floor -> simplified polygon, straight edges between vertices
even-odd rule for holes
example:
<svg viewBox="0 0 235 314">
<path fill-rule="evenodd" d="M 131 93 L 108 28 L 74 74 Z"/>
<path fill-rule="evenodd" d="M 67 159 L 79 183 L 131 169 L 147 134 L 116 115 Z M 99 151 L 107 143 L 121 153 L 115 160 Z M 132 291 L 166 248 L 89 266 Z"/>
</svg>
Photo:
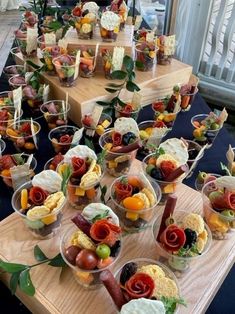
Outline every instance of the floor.
<svg viewBox="0 0 235 314">
<path fill-rule="evenodd" d="M 16 10 L 15 11 L 11 11 L 0 13 L 0 75 L 1 73 L 6 61 L 14 39 L 14 32 L 18 27 L 20 23 L 20 12 Z M 231 290 L 232 284 L 232 278 L 235 274 L 234 273 L 234 267 L 230 274 L 227 278 L 224 283 L 209 309 L 208 308 L 207 314 L 227 314 L 232 309 L 229 309 L 229 301 L 226 302 L 223 312 L 215 310 L 221 308 L 221 304 L 225 302 L 224 301 L 225 295 L 227 300 L 231 300 L 234 296 Z M 17 301 L 17 299 L 11 296 L 8 290 L 0 283 L 1 298 L 0 299 L 0 308 L 7 306 L 10 313 L 13 312 L 27 314 L 25 313 L 29 313 L 25 307 Z M 235 121 L 235 117 L 231 113 L 230 118 L 230 123 L 226 125 L 229 131 L 235 136 L 235 127 L 234 129 Z M 2 303 L 4 300 L 4 306 Z M 228 308 L 225 307 L 228 306 Z"/>
</svg>

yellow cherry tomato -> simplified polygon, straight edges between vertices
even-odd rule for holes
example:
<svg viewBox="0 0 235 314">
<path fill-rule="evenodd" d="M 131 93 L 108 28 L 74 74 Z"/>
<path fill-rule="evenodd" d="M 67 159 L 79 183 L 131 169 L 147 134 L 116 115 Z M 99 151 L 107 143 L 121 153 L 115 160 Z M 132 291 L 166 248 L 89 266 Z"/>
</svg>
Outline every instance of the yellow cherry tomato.
<svg viewBox="0 0 235 314">
<path fill-rule="evenodd" d="M 136 211 L 144 209 L 144 205 L 145 205 L 143 200 L 137 197 L 131 196 L 133 197 L 128 197 L 123 200 L 123 205 L 126 209 L 133 210 L 138 210 Z"/>
</svg>

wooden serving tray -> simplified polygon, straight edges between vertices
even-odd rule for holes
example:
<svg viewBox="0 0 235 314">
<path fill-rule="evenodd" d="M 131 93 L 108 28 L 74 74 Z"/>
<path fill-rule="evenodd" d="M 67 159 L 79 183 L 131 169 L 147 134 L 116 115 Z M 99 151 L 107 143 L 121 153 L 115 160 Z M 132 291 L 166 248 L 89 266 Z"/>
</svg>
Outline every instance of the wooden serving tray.
<svg viewBox="0 0 235 314">
<path fill-rule="evenodd" d="M 77 284 L 72 274 L 71 270 L 67 267 L 61 274 L 61 269 L 54 268 L 46 265 L 42 265 L 32 270 L 32 280 L 36 288 L 36 293 L 34 297 L 30 297 L 17 290 L 17 297 L 35 314 L 44 314 L 48 313 L 59 314 L 75 313 L 84 314 L 96 313 L 101 314 L 107 313 L 112 314 L 117 312 L 108 294 L 104 288 L 97 290 L 84 290 Z M 179 280 L 182 295 L 188 303 L 187 308 L 180 307 L 179 314 L 186 314 L 193 313 L 197 314 L 204 313 L 218 290 L 234 262 L 235 256 L 235 233 L 233 233 L 229 240 L 221 241 L 213 241 L 211 248 L 205 256 L 193 262 L 189 271 L 184 274 Z M 54 256 L 59 252 L 60 234 L 63 234 L 71 223 L 70 218 L 76 214 L 76 210 L 67 205 L 65 209 L 60 233 L 53 238 L 48 240 L 35 240 L 25 227 L 21 218 L 15 213 L 0 222 L 1 245 L 0 250 L 0 258 L 6 261 L 30 264 L 36 263 L 33 256 L 33 248 L 37 243 L 48 256 Z M 113 270 L 116 271 L 124 263 L 134 258 L 143 257 L 157 259 L 157 254 L 150 228 L 143 232 L 130 235 L 123 237 L 123 243 L 121 257 L 116 263 Z M 178 197 L 177 209 L 182 210 L 192 211 L 200 213 L 202 209 L 202 202 L 200 193 L 182 184 L 180 184 L 176 193 Z M 114 178 L 106 174 L 101 182 L 109 187 Z M 132 172 L 138 173 L 141 168 L 140 162 L 136 160 L 132 166 Z M 9 276 L 1 274 L 1 278 L 6 285 L 9 286 Z M 163 207 L 157 206 L 157 212 L 161 211 Z"/>
</svg>

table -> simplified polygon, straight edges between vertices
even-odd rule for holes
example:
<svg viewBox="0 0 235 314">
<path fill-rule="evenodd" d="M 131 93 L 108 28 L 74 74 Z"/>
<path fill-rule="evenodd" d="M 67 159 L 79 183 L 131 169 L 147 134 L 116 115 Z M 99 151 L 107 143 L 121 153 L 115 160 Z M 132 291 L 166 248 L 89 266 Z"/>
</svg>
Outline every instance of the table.
<svg viewBox="0 0 235 314">
<path fill-rule="evenodd" d="M 34 297 L 29 297 L 17 290 L 17 295 L 24 304 L 34 313 L 59 313 L 57 314 L 74 313 L 87 314 L 95 312 L 97 314 L 107 313 L 111 314 L 115 313 L 115 309 L 110 298 L 104 288 L 92 291 L 83 290 L 75 281 L 69 268 L 63 271 L 44 265 L 33 269 L 32 278 L 36 288 L 36 293 Z M 213 241 L 211 248 L 206 255 L 191 264 L 191 268 L 179 281 L 182 292 L 182 296 L 187 300 L 188 308 L 180 308 L 180 314 L 197 313 L 204 313 L 226 276 L 233 264 L 235 259 L 235 233 L 233 233 L 230 240 L 226 241 Z M 59 250 L 60 234 L 51 239 L 39 241 L 32 238 L 32 237 L 25 228 L 23 222 L 18 215 L 14 213 L 0 223 L 0 229 L 1 239 L 0 258 L 11 262 L 34 263 L 33 252 L 33 248 L 37 243 L 41 247 L 46 254 L 53 256 L 57 254 Z M 151 227 L 143 232 L 125 236 L 121 256 L 114 266 L 114 272 L 124 263 L 132 258 L 139 257 L 157 258 L 157 254 L 151 234 Z M 192 189 L 181 183 L 176 193 L 178 197 L 176 209 L 183 209 L 200 213 L 202 209 L 202 202 L 200 194 Z M 67 229 L 70 223 L 70 219 L 77 211 L 71 208 L 68 204 L 64 210 L 64 215 L 62 223 L 61 234 Z M 141 168 L 140 161 L 134 160 L 131 171 L 137 173 Z M 101 184 L 109 185 L 115 179 L 106 174 Z M 8 286 L 8 279 L 6 275 L 1 278 Z M 161 211 L 163 207 L 158 205 L 157 212 Z"/>
</svg>

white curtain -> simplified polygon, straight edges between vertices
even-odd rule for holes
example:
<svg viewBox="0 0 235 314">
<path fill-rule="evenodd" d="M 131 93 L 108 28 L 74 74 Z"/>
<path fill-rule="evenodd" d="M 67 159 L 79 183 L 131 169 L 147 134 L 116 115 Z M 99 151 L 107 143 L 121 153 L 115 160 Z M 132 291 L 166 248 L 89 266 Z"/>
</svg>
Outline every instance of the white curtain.
<svg viewBox="0 0 235 314">
<path fill-rule="evenodd" d="M 0 12 L 3 12 L 7 10 L 11 10 L 18 9 L 20 4 L 20 0 L 0 0 Z"/>
</svg>

